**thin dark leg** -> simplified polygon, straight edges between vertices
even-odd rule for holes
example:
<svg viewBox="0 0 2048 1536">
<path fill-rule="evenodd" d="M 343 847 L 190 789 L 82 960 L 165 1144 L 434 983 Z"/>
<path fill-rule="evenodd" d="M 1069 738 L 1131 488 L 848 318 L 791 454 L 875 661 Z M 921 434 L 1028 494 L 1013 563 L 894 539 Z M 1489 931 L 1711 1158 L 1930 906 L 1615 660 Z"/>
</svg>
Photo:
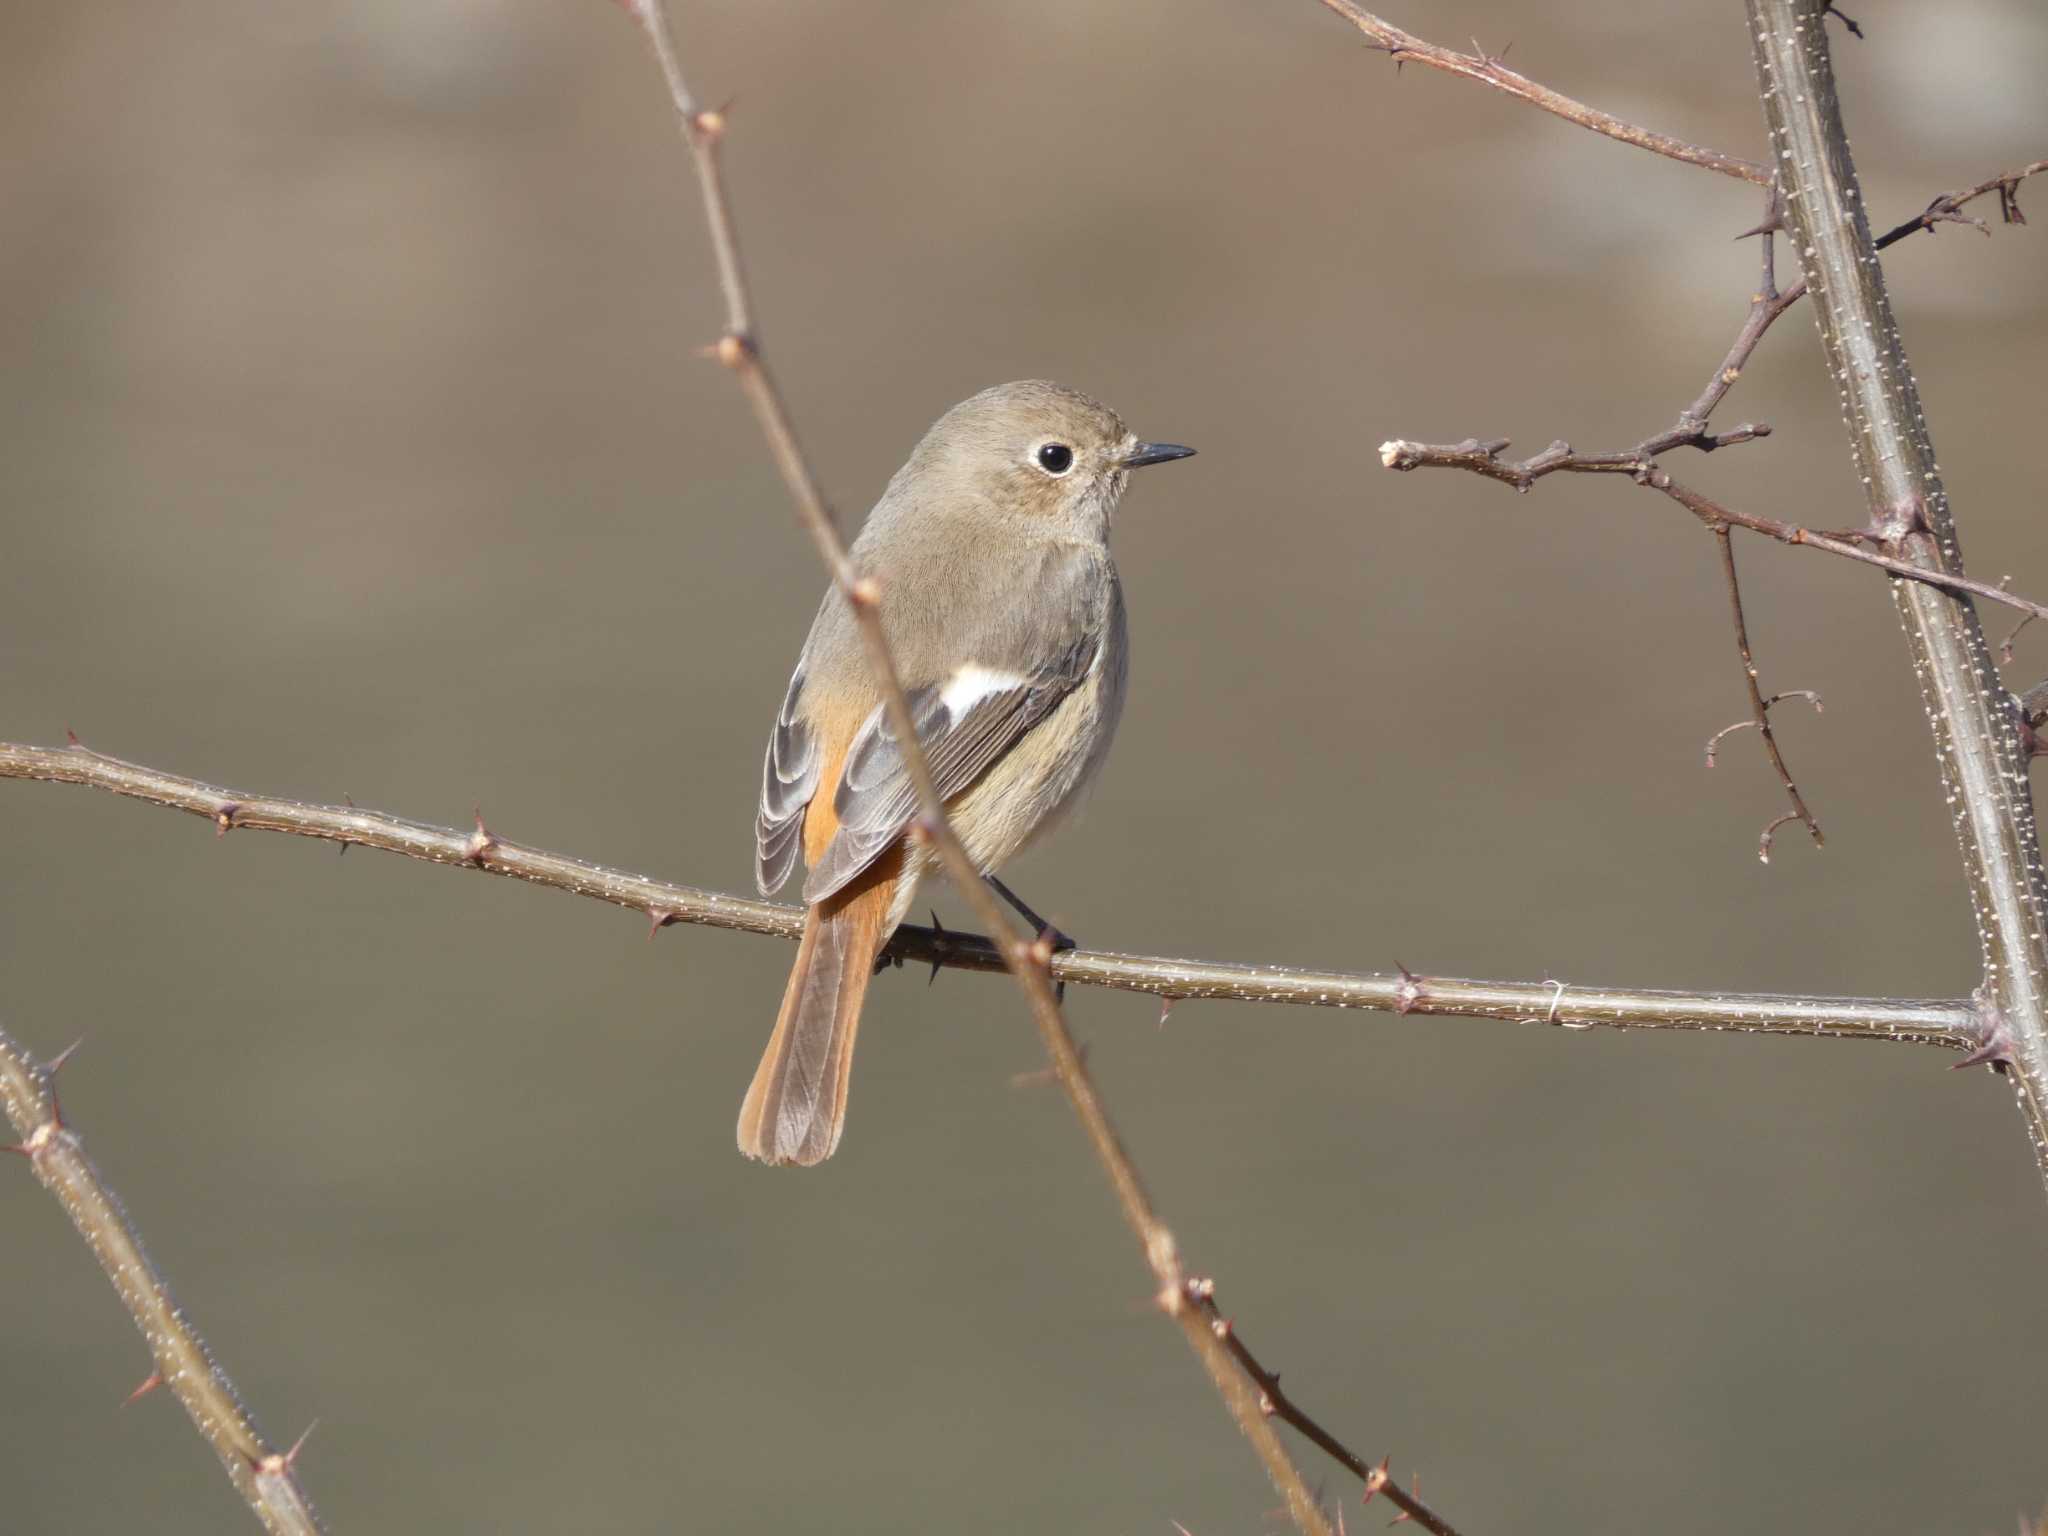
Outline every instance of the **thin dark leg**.
<svg viewBox="0 0 2048 1536">
<path fill-rule="evenodd" d="M 1075 941 L 1042 918 L 1026 903 L 993 874 L 988 874 L 983 877 L 991 888 L 1024 919 L 1037 935 L 1049 939 L 1054 953 L 1076 948 Z M 1058 982 L 1055 988 L 1056 1001 L 1064 1003 L 1065 982 Z"/>
<path fill-rule="evenodd" d="M 1055 953 L 1076 948 L 1076 942 L 1045 920 L 994 874 L 988 874 L 983 877 L 987 884 L 1024 919 L 1036 934 L 1049 937 Z"/>
</svg>

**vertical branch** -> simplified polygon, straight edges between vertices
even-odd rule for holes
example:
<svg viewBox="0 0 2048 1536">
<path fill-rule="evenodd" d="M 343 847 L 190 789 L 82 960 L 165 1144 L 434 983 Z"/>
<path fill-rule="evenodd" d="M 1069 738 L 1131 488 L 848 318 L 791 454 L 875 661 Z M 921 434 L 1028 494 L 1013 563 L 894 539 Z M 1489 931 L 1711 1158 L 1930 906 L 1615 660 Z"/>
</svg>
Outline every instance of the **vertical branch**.
<svg viewBox="0 0 2048 1536">
<path fill-rule="evenodd" d="M 170 1295 L 124 1208 L 84 1151 L 80 1137 L 64 1122 L 55 1089 L 55 1067 L 40 1063 L 5 1031 L 0 1029 L 0 1107 L 21 1141 L 10 1149 L 25 1157 L 44 1186 L 55 1196 L 100 1263 L 147 1341 L 155 1367 L 135 1396 L 162 1384 L 174 1393 L 240 1493 L 273 1536 L 316 1536 L 323 1528 L 295 1474 L 298 1445 L 281 1452 L 261 1435 L 241 1402 L 233 1384 Z"/>
<path fill-rule="evenodd" d="M 810 466 L 801 452 L 786 405 L 766 367 L 750 316 L 747 287 L 719 154 L 726 123 L 722 112 L 699 107 L 680 68 L 661 0 L 621 0 L 652 44 L 695 161 L 728 311 L 726 333 L 713 350 L 718 359 L 735 372 L 754 410 L 782 475 L 831 578 L 855 618 L 921 810 L 912 832 L 931 841 L 954 884 L 992 937 L 1011 934 L 1007 919 L 952 829 L 931 773 L 880 619 L 884 592 L 873 579 L 859 575 Z M 1332 1536 L 1329 1522 L 1258 1401 L 1254 1386 L 1186 1293 L 1186 1277 L 1173 1235 L 1160 1219 L 1099 1097 L 1062 1014 L 1050 973 L 1051 943 L 1042 935 L 1035 942 L 1002 937 L 997 946 L 1026 999 L 1052 1064 L 1154 1275 L 1160 1307 L 1177 1323 L 1286 1503 L 1289 1516 L 1306 1536 Z"/>
<path fill-rule="evenodd" d="M 1893 554 L 1924 568 L 1961 576 L 1963 558 L 1919 398 L 1879 266 L 1844 127 L 1831 63 L 1823 0 L 1747 0 L 1760 86 L 1787 223 L 1810 289 L 1828 366 L 1838 387 L 1877 536 Z M 2048 1170 L 2048 900 L 2018 712 L 1998 676 L 1977 612 L 1968 597 L 1915 581 L 1892 582 L 1928 714 L 1983 950 L 1982 1008 L 2000 1046 L 1992 1055 L 2008 1064 L 2044 1178 Z"/>
</svg>

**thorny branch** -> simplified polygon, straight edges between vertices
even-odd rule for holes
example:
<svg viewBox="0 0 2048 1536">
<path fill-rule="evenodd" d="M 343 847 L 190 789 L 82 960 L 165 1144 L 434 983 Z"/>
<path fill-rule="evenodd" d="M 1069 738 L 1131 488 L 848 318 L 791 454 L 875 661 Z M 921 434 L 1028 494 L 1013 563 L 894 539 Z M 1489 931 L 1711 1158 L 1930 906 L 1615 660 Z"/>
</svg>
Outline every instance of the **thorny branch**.
<svg viewBox="0 0 2048 1536">
<path fill-rule="evenodd" d="M 1458 1536 L 1454 1527 L 1423 1502 L 1415 1489 L 1405 1490 L 1389 1476 L 1387 1460 L 1374 1466 L 1353 1452 L 1299 1406 L 1282 1390 L 1279 1373 L 1269 1370 L 1246 1345 L 1231 1319 L 1224 1317 L 1216 1305 L 1214 1282 L 1208 1278 L 1190 1278 L 1186 1283 L 1186 1295 L 1208 1320 L 1210 1327 L 1260 1389 L 1261 1410 L 1284 1420 L 1363 1482 L 1366 1501 L 1381 1493 L 1400 1511 L 1394 1523 L 1413 1522 L 1437 1536 Z"/>
<path fill-rule="evenodd" d="M 122 1204 L 86 1154 L 80 1136 L 63 1118 L 55 1078 L 69 1052 L 44 1065 L 0 1028 L 0 1104 L 20 1141 L 8 1149 L 26 1158 L 41 1183 L 54 1195 L 98 1260 L 145 1338 L 154 1360 L 153 1370 L 129 1400 L 165 1385 L 176 1396 L 266 1530 L 281 1536 L 306 1536 L 324 1529 L 297 1477 L 296 1460 L 304 1439 L 283 1452 L 262 1436 L 241 1401 L 235 1387 L 170 1294 Z"/>
<path fill-rule="evenodd" d="M 956 887 L 991 933 L 1008 933 L 1006 918 L 952 829 L 931 774 L 882 626 L 880 604 L 888 599 L 872 578 L 858 575 L 811 469 L 801 453 L 785 403 L 769 374 L 750 317 L 748 291 L 719 156 L 725 114 L 699 108 L 680 69 L 661 0 L 623 0 L 652 43 L 695 163 L 728 309 L 726 333 L 715 347 L 715 355 L 736 373 L 831 579 L 855 617 L 920 807 L 917 831 L 935 847 Z M 1157 1282 L 1160 1306 L 1178 1324 L 1284 1500 L 1295 1524 L 1308 1536 L 1329 1536 L 1329 1524 L 1277 1434 L 1259 1413 L 1250 1383 L 1183 1296 L 1183 1270 L 1174 1237 L 1160 1219 L 1103 1106 L 1063 1017 L 1049 967 L 1053 952 L 1050 934 L 1029 941 L 1006 940 L 1001 947 L 1006 964 L 1026 998 L 1053 1067 L 1113 1188 Z"/>
<path fill-rule="evenodd" d="M 1851 539 L 1890 537 L 1872 533 L 1831 533 L 1735 510 L 1675 480 L 1654 461 L 1639 461 L 1632 452 L 1610 455 L 1579 455 L 1561 440 L 1527 461 L 1501 461 L 1508 439 L 1467 440 L 1454 444 L 1426 444 L 1394 439 L 1380 446 L 1382 465 L 1400 471 L 1435 467 L 1465 469 L 1525 490 L 1536 480 L 1552 473 L 1620 473 L 1679 502 L 1709 527 L 1727 525 L 1747 529 L 1782 543 L 1820 550 L 1946 591 L 1972 594 L 2036 617 L 2048 616 L 2048 606 L 2009 592 L 1994 584 L 1921 566 L 1863 548 Z"/>
<path fill-rule="evenodd" d="M 1710 417 L 1736 382 L 1768 328 L 1806 293 L 1803 278 L 1781 293 L 1775 281 L 1774 233 L 1783 227 L 1783 204 L 1774 188 L 1762 223 L 1745 233 L 1760 236 L 1760 277 L 1742 326 L 1701 394 L 1680 412 L 1673 426 L 1622 452 L 1579 454 L 1561 440 L 1525 461 L 1503 461 L 1506 439 L 1431 445 L 1397 440 L 1381 445 L 1382 463 L 1398 471 L 1430 466 L 1465 469 L 1525 491 L 1551 473 L 1620 473 L 1671 498 L 1697 515 L 1716 536 L 1752 710 L 1751 721 L 1794 809 L 1766 825 L 1759 841 L 1759 858 L 1768 863 L 1776 830 L 1793 819 L 1804 823 L 1816 846 L 1825 845 L 1821 830 L 1789 772 L 1769 721 L 1770 704 L 1761 693 L 1747 637 L 1729 527 L 1741 526 L 1786 543 L 1815 547 L 1954 592 L 1969 592 L 2023 611 L 2026 623 L 2048 609 L 1994 585 L 1947 573 L 1863 547 L 1865 543 L 1893 543 L 1913 530 L 1901 523 L 1834 535 L 1733 511 L 1676 482 L 1656 462 L 1659 455 L 1684 446 L 1707 452 L 1770 435 L 1766 423 L 1746 423 L 1720 435 L 1709 431 Z M 1967 203 L 1996 190 L 2006 222 L 2025 223 L 2017 202 L 2018 183 L 2048 167 L 2048 161 L 2038 161 L 1967 188 L 1939 196 L 1921 213 L 1875 242 L 1879 249 L 1946 220 L 1971 223 L 1988 235 L 1987 225 L 1958 211 Z M 1709 744 L 1707 763 L 1712 767 L 1722 731 Z"/>
<path fill-rule="evenodd" d="M 1812 291 L 1824 358 L 1839 394 L 1854 463 L 1875 532 L 1899 555 L 1957 578 L 1965 566 L 1920 396 L 1876 255 L 1833 73 L 1829 35 L 1821 0 L 1746 0 L 1759 89 L 1790 242 Z M 2010 693 L 2002 684 L 1975 605 L 1922 582 L 1891 583 L 1925 709 L 1979 937 L 1984 971 L 1979 990 L 1987 1017 L 2000 1025 L 2006 1063 L 2043 1178 L 2048 1178 L 2048 891 L 2019 720 Z"/>
<path fill-rule="evenodd" d="M 1896 1041 L 1974 1052 L 1987 1042 L 1985 1023 L 1969 1000 L 1904 1000 L 1598 987 L 1557 982 L 1500 982 L 1417 976 L 1403 969 L 1390 976 L 1076 950 L 1055 954 L 1049 965 L 1055 981 L 1144 993 L 1167 1000 L 1220 1000 L 1503 1020 L 1564 1028 L 1683 1029 Z M 224 836 L 230 829 L 279 832 L 386 851 L 436 864 L 514 879 L 619 906 L 645 918 L 649 935 L 673 923 L 698 924 L 794 941 L 800 936 L 804 917 L 799 907 L 655 880 L 510 841 L 478 822 L 470 832 L 394 817 L 356 804 L 327 805 L 252 795 L 122 761 L 81 747 L 45 748 L 0 742 L 0 777 L 77 784 L 196 815 Z M 1004 956 L 987 937 L 905 925 L 893 938 L 889 954 L 896 961 L 979 971 L 1004 970 Z"/>
<path fill-rule="evenodd" d="M 1349 0 L 1321 0 L 1327 8 L 1348 21 L 1368 38 L 1370 46 L 1389 55 L 1397 65 L 1412 62 L 1483 83 L 1587 129 L 1663 156 L 1761 186 L 1769 186 L 1772 176 L 1768 167 L 1634 125 L 1554 91 L 1506 67 L 1501 56 L 1489 55 L 1474 42 L 1474 54 L 1465 54 L 1426 41 L 1384 21 Z"/>
</svg>

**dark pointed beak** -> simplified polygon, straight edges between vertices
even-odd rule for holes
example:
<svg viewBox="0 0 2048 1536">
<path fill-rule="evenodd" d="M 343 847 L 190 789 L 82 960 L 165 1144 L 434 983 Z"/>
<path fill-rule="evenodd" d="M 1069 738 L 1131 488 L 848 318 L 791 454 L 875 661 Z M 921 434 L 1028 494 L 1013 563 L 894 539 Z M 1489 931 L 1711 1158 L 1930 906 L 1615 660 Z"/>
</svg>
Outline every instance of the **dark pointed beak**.
<svg viewBox="0 0 2048 1536">
<path fill-rule="evenodd" d="M 1193 456 L 1196 450 L 1189 447 L 1167 443 L 1140 443 L 1120 461 L 1126 469 L 1162 463 Z"/>
</svg>

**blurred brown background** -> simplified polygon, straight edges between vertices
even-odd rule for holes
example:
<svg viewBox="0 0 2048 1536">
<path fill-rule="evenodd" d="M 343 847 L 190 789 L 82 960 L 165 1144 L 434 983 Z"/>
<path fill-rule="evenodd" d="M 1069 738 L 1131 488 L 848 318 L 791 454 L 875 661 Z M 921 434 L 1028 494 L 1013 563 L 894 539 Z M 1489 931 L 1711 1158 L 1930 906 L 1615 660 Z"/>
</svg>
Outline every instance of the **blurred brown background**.
<svg viewBox="0 0 2048 1536">
<path fill-rule="evenodd" d="M 729 162 L 769 347 L 827 485 L 856 516 L 940 409 L 989 382 L 1046 374 L 1098 392 L 1142 431 L 1202 450 L 1134 488 L 1118 531 L 1135 632 L 1135 705 L 1085 823 L 1017 867 L 1024 891 L 1096 947 L 1486 976 L 1944 996 L 1972 986 L 1977 953 L 1919 706 L 1888 597 L 1867 571 L 1750 541 L 1740 546 L 1766 687 L 1822 689 L 1827 714 L 1786 713 L 1784 745 L 1830 836 L 1753 857 L 1781 796 L 1746 736 L 1707 774 L 1700 743 L 1743 705 L 1711 542 L 1678 511 L 1621 483 L 1551 480 L 1523 499 L 1467 476 L 1385 474 L 1373 449 L 1389 435 L 1623 446 L 1666 424 L 1721 354 L 1753 282 L 1755 194 L 1373 53 L 1314 3 L 719 3 L 675 5 L 687 67 L 708 100 L 737 99 Z M 638 919 L 506 882 L 207 825 L 76 789 L 0 785 L 5 1021 L 45 1053 L 84 1034 L 66 1104 L 263 1423 L 283 1439 L 317 1416 L 307 1478 L 337 1531 L 907 1531 L 1258 1532 L 1276 1502 L 1178 1337 L 1146 1314 L 1146 1274 L 1057 1094 L 1009 1085 L 1040 1053 L 1015 999 L 992 979 L 895 973 L 877 984 L 843 1151 L 809 1176 L 744 1164 L 731 1127 L 792 953 L 784 944 Z M 696 883 L 745 889 L 760 745 L 822 581 L 732 381 L 692 355 L 721 321 L 688 164 L 640 36 L 606 3 L 187 3 L 0 10 L 0 736 L 95 747 L 218 782 L 460 823 L 476 802 L 503 835 Z M 1070 1004 L 1107 1094 L 1190 1257 L 1307 1404 L 1477 1532 L 2007 1530 L 2048 1496 L 2038 1385 L 2048 1361 L 2048 1210 L 2005 1088 L 1930 1051 L 1263 1009 L 1078 992 Z M 148 1364 L 106 1284 L 27 1171 L 1 1169 L 0 1475 L 14 1532 L 215 1531 L 247 1523 L 174 1405 L 117 1406 Z M 2038 472 L 2048 230 L 1944 230 L 1887 258 L 1975 574 L 2048 594 Z M 2048 16 L 2032 0 L 1863 1 L 1837 51 L 1870 205 L 1887 223 L 2048 145 Z M 1407 2 L 1391 18 L 1458 46 L 1474 35 L 1535 77 L 1652 125 L 1754 156 L 1764 145 L 1740 6 Z M 1803 312 L 1772 336 L 1723 418 L 1771 420 L 1775 438 L 1681 470 L 1744 507 L 1824 525 L 1859 515 L 1834 401 Z M 2037 627 L 2011 680 L 2048 670 Z"/>
</svg>

